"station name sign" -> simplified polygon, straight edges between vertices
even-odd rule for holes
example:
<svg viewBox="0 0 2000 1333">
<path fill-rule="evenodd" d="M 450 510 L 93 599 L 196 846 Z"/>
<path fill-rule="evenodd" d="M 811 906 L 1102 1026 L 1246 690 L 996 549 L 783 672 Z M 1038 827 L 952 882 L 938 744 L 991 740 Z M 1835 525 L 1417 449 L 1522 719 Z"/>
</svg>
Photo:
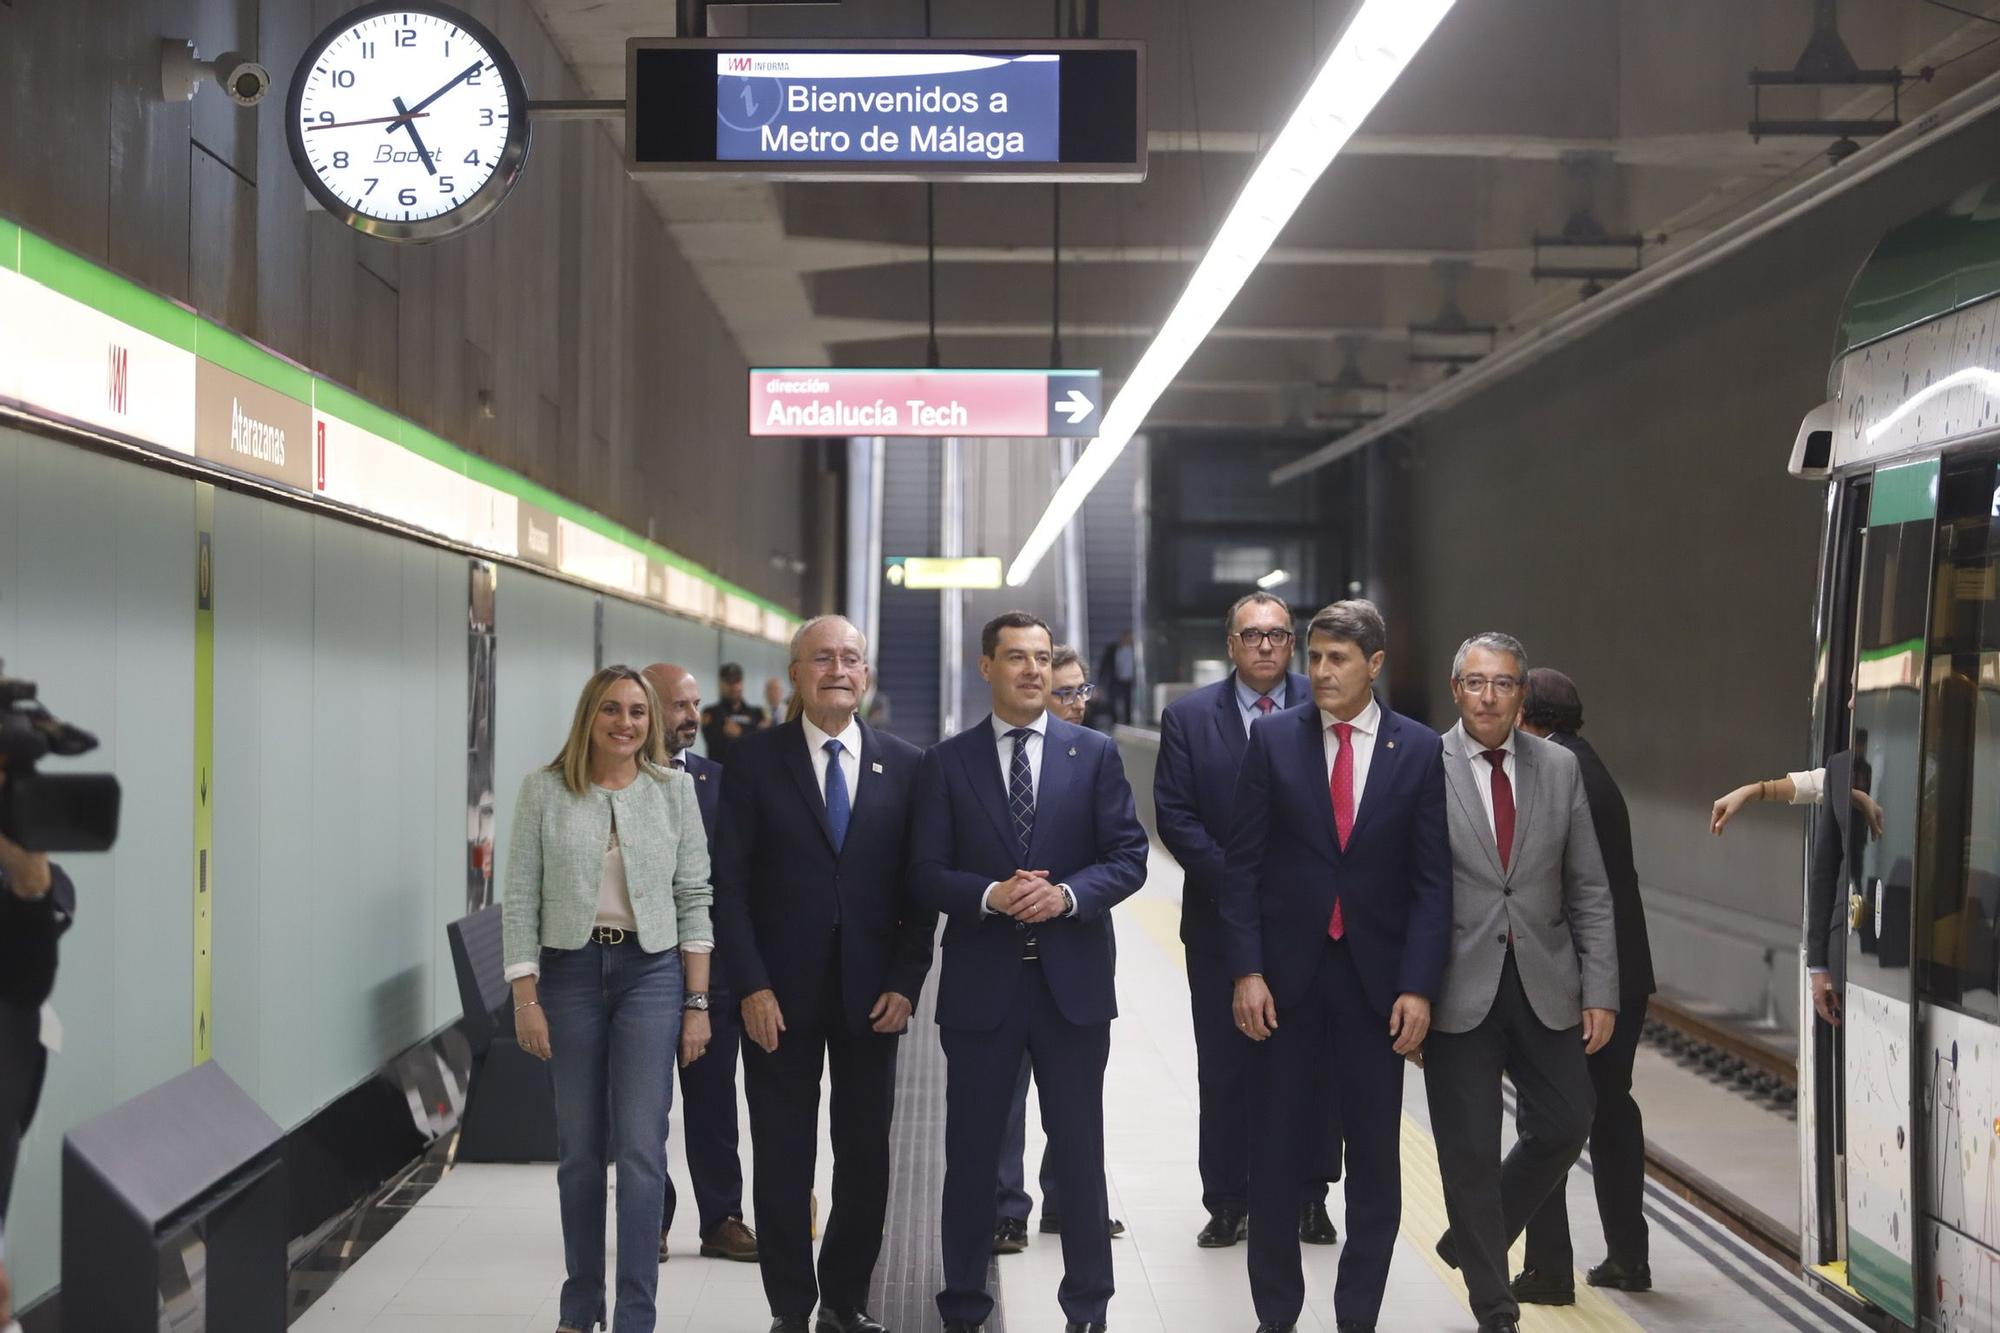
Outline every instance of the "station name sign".
<svg viewBox="0 0 2000 1333">
<path fill-rule="evenodd" d="M 1102 372 L 1093 370 L 759 369 L 749 373 L 749 433 L 754 436 L 876 435 L 926 437 L 1095 437 L 1102 412 Z"/>
<path fill-rule="evenodd" d="M 772 39 L 633 39 L 628 43 L 627 118 L 628 167 L 633 171 L 756 176 L 793 180 L 874 178 L 899 180 L 1136 181 L 1145 178 L 1143 48 L 1139 43 L 1084 40 L 975 44 L 927 40 L 883 41 Z"/>
</svg>

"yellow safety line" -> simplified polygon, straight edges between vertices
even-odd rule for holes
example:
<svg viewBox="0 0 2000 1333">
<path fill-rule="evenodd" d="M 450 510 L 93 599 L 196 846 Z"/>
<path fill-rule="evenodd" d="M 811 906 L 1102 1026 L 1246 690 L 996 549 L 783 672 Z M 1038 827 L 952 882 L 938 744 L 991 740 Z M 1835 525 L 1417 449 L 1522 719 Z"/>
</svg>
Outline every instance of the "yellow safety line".
<svg viewBox="0 0 2000 1333">
<path fill-rule="evenodd" d="M 1435 1243 L 1448 1227 L 1434 1139 L 1407 1114 L 1402 1117 L 1401 1148 L 1403 1191 L 1401 1234 L 1441 1280 L 1463 1302 L 1467 1297 L 1462 1277 L 1435 1254 Z M 1523 1306 L 1520 1320 L 1524 1333 L 1534 1330 L 1563 1330 L 1578 1333 L 1620 1333 L 1643 1328 L 1604 1294 L 1575 1275 L 1577 1304 L 1571 1307 Z M 1176 905 L 1163 899 L 1142 896 L 1127 900 L 1118 910 L 1138 923 L 1155 943 L 1185 970 L 1185 949 L 1178 937 L 1179 913 Z M 1522 1246 L 1518 1241 L 1510 1258 L 1513 1268 L 1520 1266 Z"/>
<path fill-rule="evenodd" d="M 1849 1281 L 1849 1263 L 1843 1259 L 1815 1266 L 1811 1269 L 1815 1274 L 1859 1300 L 1867 1300 Z"/>
</svg>

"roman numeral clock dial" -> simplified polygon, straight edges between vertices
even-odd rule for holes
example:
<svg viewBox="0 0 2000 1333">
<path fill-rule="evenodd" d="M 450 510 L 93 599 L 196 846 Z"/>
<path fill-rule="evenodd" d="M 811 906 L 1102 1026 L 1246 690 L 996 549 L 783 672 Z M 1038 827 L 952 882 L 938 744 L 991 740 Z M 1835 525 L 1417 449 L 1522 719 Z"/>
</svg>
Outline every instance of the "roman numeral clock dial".
<svg viewBox="0 0 2000 1333">
<path fill-rule="evenodd" d="M 360 8 L 338 19 L 307 48 L 290 85 L 287 126 L 291 153 L 308 189 L 328 212 L 364 233 L 397 240 L 429 240 L 455 233 L 483 219 L 500 204 L 518 176 L 530 146 L 527 101 L 518 69 L 490 32 L 468 16 L 441 4 L 381 4 Z"/>
</svg>

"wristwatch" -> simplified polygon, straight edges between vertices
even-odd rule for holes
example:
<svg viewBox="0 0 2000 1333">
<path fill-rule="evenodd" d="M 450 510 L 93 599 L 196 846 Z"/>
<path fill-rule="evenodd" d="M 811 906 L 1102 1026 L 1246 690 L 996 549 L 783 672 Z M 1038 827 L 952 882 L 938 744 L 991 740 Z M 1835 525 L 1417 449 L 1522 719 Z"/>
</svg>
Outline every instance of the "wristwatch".
<svg viewBox="0 0 2000 1333">
<path fill-rule="evenodd" d="M 686 992 L 684 996 L 683 1009 L 707 1013 L 710 1007 L 708 992 Z"/>
</svg>

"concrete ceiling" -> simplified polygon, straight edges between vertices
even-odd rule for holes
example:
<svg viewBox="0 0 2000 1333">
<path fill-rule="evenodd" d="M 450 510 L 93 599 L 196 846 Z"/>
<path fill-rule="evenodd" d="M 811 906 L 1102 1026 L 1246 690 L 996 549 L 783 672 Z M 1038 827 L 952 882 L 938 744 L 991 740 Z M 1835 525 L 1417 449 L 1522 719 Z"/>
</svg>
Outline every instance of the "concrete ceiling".
<svg viewBox="0 0 2000 1333">
<path fill-rule="evenodd" d="M 1451 307 L 1508 342 L 1582 299 L 1580 280 L 1534 278 L 1534 239 L 1586 217 L 1611 235 L 1640 234 L 1651 263 L 1829 164 L 1829 137 L 1750 139 L 1750 68 L 1790 69 L 1812 33 L 1814 0 L 1463 0 L 1312 193 L 1275 249 L 1152 415 L 1152 423 L 1253 427 L 1324 423 L 1398 402 L 1444 375 L 1409 332 Z M 1144 184 L 1062 186 L 1060 291 L 1063 362 L 1123 379 L 1174 300 L 1267 138 L 1283 123 L 1353 0 L 1101 0 L 1101 35 L 1148 42 L 1151 164 Z M 906 184 L 739 184 L 650 177 L 644 186 L 753 364 L 922 365 L 933 293 L 926 258 L 926 187 Z M 1053 187 L 1033 185 L 941 185 L 934 188 L 936 329 L 943 365 L 1045 365 L 1051 354 Z M 1841 35 L 1859 66 L 1936 72 L 1901 89 L 1905 121 L 1999 67 L 2000 0 L 1848 0 L 1838 6 Z M 923 34 L 927 7 L 937 37 L 1049 37 L 1074 0 L 848 0 L 835 4 L 714 8 L 709 31 L 728 36 L 911 36 Z M 622 98 L 626 37 L 672 35 L 675 7 L 662 0 L 531 0 L 592 98 Z M 1765 116 L 1870 118 L 1888 113 L 1886 88 L 1765 90 Z M 1602 259 L 1591 252 L 1542 252 L 1544 263 Z"/>
</svg>

